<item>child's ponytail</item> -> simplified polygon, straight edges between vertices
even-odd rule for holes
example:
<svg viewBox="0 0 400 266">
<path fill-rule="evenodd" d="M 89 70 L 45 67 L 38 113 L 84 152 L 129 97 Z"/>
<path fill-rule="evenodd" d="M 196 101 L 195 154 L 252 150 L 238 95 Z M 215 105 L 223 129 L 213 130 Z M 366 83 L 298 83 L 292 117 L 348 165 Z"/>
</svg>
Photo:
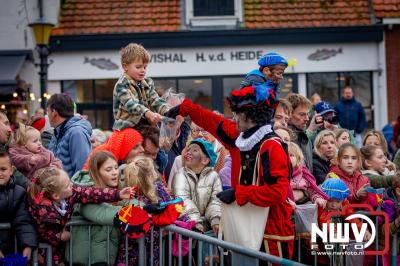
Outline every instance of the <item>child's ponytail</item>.
<svg viewBox="0 0 400 266">
<path fill-rule="evenodd" d="M 156 179 L 158 175 L 154 167 L 153 161 L 149 158 L 142 156 L 136 156 L 132 162 L 128 164 L 124 171 L 127 186 L 138 186 L 140 190 L 153 204 L 158 202 L 156 189 L 154 184 L 154 180 Z"/>
<path fill-rule="evenodd" d="M 43 198 L 51 199 L 52 193 L 58 192 L 60 190 L 60 186 L 59 177 L 62 170 L 55 167 L 46 167 L 36 171 L 33 178 L 31 183 L 29 186 L 29 191 L 31 196 L 37 204 L 41 203 Z"/>
</svg>

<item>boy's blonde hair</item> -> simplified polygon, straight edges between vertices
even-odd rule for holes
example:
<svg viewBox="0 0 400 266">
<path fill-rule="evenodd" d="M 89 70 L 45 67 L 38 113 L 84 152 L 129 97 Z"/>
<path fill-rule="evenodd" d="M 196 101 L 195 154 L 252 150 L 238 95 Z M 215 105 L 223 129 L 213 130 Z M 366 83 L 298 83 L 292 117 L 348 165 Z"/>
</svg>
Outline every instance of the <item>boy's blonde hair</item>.
<svg viewBox="0 0 400 266">
<path fill-rule="evenodd" d="M 158 175 L 154 167 L 154 163 L 150 158 L 143 156 L 138 156 L 133 159 L 133 161 L 127 165 L 124 171 L 127 186 L 131 187 L 134 186 L 138 186 L 139 191 L 145 195 L 152 203 L 158 203 L 158 199 L 156 189 L 154 182 L 157 179 Z"/>
<path fill-rule="evenodd" d="M 52 194 L 60 192 L 62 188 L 61 187 L 62 185 L 60 181 L 60 177 L 62 172 L 67 173 L 62 170 L 55 167 L 46 167 L 38 170 L 34 173 L 34 177 L 31 181 L 28 191 L 30 192 L 32 198 L 39 200 L 39 203 L 44 197 L 50 199 L 52 198 Z"/>
<path fill-rule="evenodd" d="M 304 156 L 301 149 L 297 144 L 293 142 L 289 142 L 288 146 L 289 154 L 294 154 L 296 158 L 296 165 L 292 166 L 295 167 L 300 167 L 304 165 Z"/>
<path fill-rule="evenodd" d="M 30 132 L 37 131 L 39 134 L 40 136 L 40 132 L 36 129 L 31 126 L 28 126 L 20 123 L 19 126 L 19 127 L 15 135 L 15 143 L 22 146 L 26 144 L 28 137 L 27 138 L 28 132 Z"/>
<path fill-rule="evenodd" d="M 150 55 L 148 51 L 141 45 L 136 43 L 131 43 L 124 47 L 120 50 L 121 62 L 122 65 L 127 64 L 127 65 L 133 62 L 138 59 L 143 61 L 143 63 L 147 64 L 150 60 Z"/>
</svg>

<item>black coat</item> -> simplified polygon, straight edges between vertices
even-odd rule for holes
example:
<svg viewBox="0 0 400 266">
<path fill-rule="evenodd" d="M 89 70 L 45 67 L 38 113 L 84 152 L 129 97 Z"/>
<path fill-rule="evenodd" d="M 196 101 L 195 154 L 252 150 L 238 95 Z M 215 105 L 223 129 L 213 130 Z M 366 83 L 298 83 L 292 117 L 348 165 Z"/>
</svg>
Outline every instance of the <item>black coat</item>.
<svg viewBox="0 0 400 266">
<path fill-rule="evenodd" d="M 19 251 L 22 251 L 26 247 L 30 247 L 34 248 L 38 246 L 35 227 L 31 217 L 28 211 L 26 190 L 20 186 L 16 184 L 14 178 L 12 177 L 6 186 L 0 186 L 0 223 L 7 223 L 11 224 L 11 229 L 4 230 L 0 230 L 0 249 L 3 254 L 15 253 L 14 246 L 14 240 L 16 235 Z"/>
<path fill-rule="evenodd" d="M 316 153 L 313 153 L 313 170 L 312 172 L 316 180 L 317 185 L 319 185 L 323 183 L 326 177 L 329 172 L 330 166 L 330 162 L 325 160 L 317 155 Z"/>
</svg>

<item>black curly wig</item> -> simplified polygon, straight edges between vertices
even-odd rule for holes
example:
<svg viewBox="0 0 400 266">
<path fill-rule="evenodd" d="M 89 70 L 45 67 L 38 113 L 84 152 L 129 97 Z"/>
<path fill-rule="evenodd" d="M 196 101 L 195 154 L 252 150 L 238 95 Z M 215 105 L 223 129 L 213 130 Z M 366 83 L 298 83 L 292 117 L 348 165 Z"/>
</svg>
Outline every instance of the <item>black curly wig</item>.
<svg viewBox="0 0 400 266">
<path fill-rule="evenodd" d="M 256 125 L 261 126 L 271 123 L 272 120 L 274 116 L 275 111 L 276 110 L 272 108 L 265 105 L 262 105 L 262 106 L 250 108 L 241 108 L 236 110 L 235 112 L 239 113 L 243 113 L 246 117 L 248 119 L 255 123 Z"/>
</svg>

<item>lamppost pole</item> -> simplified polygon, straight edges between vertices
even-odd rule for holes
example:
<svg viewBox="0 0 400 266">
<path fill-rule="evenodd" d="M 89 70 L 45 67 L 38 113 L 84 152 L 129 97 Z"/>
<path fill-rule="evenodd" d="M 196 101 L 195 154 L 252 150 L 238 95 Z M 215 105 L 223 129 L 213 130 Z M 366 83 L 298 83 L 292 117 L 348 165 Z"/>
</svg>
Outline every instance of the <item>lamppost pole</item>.
<svg viewBox="0 0 400 266">
<path fill-rule="evenodd" d="M 41 106 L 45 111 L 46 108 L 46 103 L 47 97 L 46 99 L 47 89 L 47 81 L 48 65 L 49 67 L 48 60 L 49 50 L 48 45 L 37 45 L 37 50 L 40 56 L 40 62 L 39 67 L 40 65 L 40 70 L 38 73 L 40 77 L 40 90 Z"/>
<path fill-rule="evenodd" d="M 43 5 L 42 0 L 38 0 L 39 12 L 39 18 L 28 26 L 32 27 L 32 28 L 36 42 L 36 49 L 38 53 L 40 58 L 40 62 L 39 64 L 40 70 L 38 73 L 40 77 L 40 95 L 39 99 L 41 99 L 41 106 L 44 110 L 46 106 L 47 94 L 47 76 L 49 63 L 48 62 L 49 48 L 48 43 L 49 45 L 49 39 L 51 30 L 54 25 L 45 19 L 43 12 Z"/>
</svg>

